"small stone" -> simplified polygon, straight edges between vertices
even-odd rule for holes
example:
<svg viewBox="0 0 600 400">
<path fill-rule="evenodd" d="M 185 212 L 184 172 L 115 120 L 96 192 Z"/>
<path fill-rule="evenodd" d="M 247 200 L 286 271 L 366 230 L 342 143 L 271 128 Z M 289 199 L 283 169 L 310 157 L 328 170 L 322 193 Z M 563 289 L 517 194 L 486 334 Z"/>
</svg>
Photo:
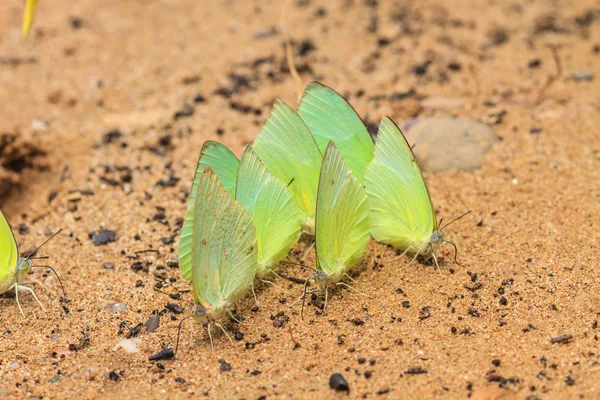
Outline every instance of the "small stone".
<svg viewBox="0 0 600 400">
<path fill-rule="evenodd" d="M 113 230 L 100 230 L 89 233 L 89 237 L 92 241 L 95 246 L 105 245 L 110 242 L 114 242 L 116 239 L 116 232 Z"/>
<path fill-rule="evenodd" d="M 123 312 L 127 309 L 126 305 L 122 303 L 113 303 L 106 306 L 103 310 L 103 311 L 107 311 L 116 314 Z"/>
<path fill-rule="evenodd" d="M 219 360 L 220 366 L 220 371 L 222 372 L 226 372 L 231 371 L 232 367 L 231 366 L 226 360 L 222 359 Z"/>
<path fill-rule="evenodd" d="M 580 70 L 572 73 L 572 78 L 576 81 L 592 81 L 594 77 L 593 73 L 590 71 L 584 70 Z"/>
<path fill-rule="evenodd" d="M 97 376 L 99 372 L 99 371 L 98 367 L 92 365 L 85 368 L 83 373 L 86 379 L 86 380 L 90 381 L 94 380 Z"/>
<path fill-rule="evenodd" d="M 389 349 L 389 345 L 387 341 L 385 340 L 384 339 L 381 343 L 380 348 L 381 350 L 386 351 Z"/>
<path fill-rule="evenodd" d="M 119 376 L 115 371 L 111 371 L 108 376 L 109 379 L 113 381 L 118 381 L 120 377 Z"/>
<path fill-rule="evenodd" d="M 71 202 L 78 202 L 82 197 L 81 193 L 78 191 L 76 191 L 71 193 L 66 196 L 66 199 Z"/>
<path fill-rule="evenodd" d="M 350 391 L 349 385 L 348 383 L 343 376 L 339 373 L 335 373 L 330 376 L 329 384 L 330 388 L 331 388 L 337 391 L 343 391 L 349 393 Z"/>
<path fill-rule="evenodd" d="M 149 357 L 148 360 L 151 361 L 156 361 L 170 359 L 174 358 L 175 354 L 172 348 L 167 348 L 162 350 L 158 353 Z"/>
<path fill-rule="evenodd" d="M 424 171 L 433 172 L 440 172 L 453 169 L 468 171 L 473 171 L 478 169 L 482 166 L 485 156 L 500 139 L 494 130 L 488 125 L 476 122 L 446 117 L 435 117 L 412 120 L 406 123 L 402 129 L 408 140 L 414 147 L 415 155 Z"/>
</svg>

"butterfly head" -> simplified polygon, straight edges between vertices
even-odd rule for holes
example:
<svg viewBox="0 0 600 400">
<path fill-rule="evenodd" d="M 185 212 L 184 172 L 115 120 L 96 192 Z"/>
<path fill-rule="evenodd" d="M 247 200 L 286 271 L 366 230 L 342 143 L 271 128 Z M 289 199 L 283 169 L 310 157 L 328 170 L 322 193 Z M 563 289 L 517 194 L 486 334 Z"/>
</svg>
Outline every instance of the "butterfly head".
<svg viewBox="0 0 600 400">
<path fill-rule="evenodd" d="M 16 273 L 22 273 L 22 274 L 26 273 L 31 269 L 32 265 L 31 261 L 27 258 L 20 258 L 17 260 L 17 264 L 15 270 Z"/>
</svg>

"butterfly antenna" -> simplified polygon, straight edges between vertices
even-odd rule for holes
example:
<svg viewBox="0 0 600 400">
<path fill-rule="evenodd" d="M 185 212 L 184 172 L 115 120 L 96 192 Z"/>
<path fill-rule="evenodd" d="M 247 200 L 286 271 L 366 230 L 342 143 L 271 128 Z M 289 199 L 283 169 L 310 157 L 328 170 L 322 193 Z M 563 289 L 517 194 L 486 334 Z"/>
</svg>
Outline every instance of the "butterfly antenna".
<svg viewBox="0 0 600 400">
<path fill-rule="evenodd" d="M 464 217 L 472 212 L 472 210 L 468 210 L 468 211 L 461 215 L 445 225 L 445 226 L 439 229 L 440 231 L 444 229 L 448 226 Z M 440 224 L 441 226 L 441 222 L 440 220 Z"/>
<path fill-rule="evenodd" d="M 62 231 L 63 229 L 61 228 L 40 245 L 25 258 L 25 261 L 29 260 L 31 257 L 33 255 L 43 246 L 46 244 Z"/>
<path fill-rule="evenodd" d="M 45 268 L 49 269 L 54 273 L 58 280 L 61 287 L 62 292 L 65 299 L 67 298 L 66 291 L 65 293 L 64 287 L 60 278 L 55 269 L 51 267 L 46 265 L 44 266 L 39 266 L 33 265 L 30 267 L 35 268 Z"/>
<path fill-rule="evenodd" d="M 178 353 L 178 347 L 180 339 L 180 335 L 183 323 L 185 321 L 191 317 L 191 315 L 182 319 L 178 327 L 178 331 L 177 335 L 175 353 L 175 357 Z"/>
<path fill-rule="evenodd" d="M 284 261 L 280 261 L 280 262 L 285 264 L 298 266 L 304 269 L 309 269 L 313 271 L 316 271 L 316 268 L 300 264 L 301 263 L 296 263 Z"/>
<path fill-rule="evenodd" d="M 34 260 L 45 259 L 49 259 L 50 257 L 46 255 L 47 256 L 40 256 L 32 257 L 28 257 L 29 260 Z"/>
</svg>

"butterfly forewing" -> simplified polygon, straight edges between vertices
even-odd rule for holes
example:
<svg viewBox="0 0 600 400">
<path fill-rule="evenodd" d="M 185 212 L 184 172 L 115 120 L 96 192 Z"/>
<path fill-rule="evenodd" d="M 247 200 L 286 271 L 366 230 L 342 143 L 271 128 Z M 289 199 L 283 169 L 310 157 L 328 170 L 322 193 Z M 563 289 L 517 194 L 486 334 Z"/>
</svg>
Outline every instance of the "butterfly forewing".
<svg viewBox="0 0 600 400">
<path fill-rule="evenodd" d="M 369 221 L 367 197 L 362 185 L 349 169 L 334 143 L 330 142 L 327 148 L 321 171 L 317 208 L 316 235 L 316 249 L 319 267 L 329 276 L 336 280 L 340 278 L 344 273 L 363 259 L 369 240 Z"/>
<path fill-rule="evenodd" d="M 254 150 L 249 145 L 242 156 L 236 189 L 236 199 L 249 213 L 256 227 L 257 232 L 259 275 L 263 275 L 274 265 L 284 258 L 300 236 L 300 218 L 291 194 L 284 184 L 268 171 Z"/>
<path fill-rule="evenodd" d="M 13 233 L 10 226 L 3 213 L 0 210 L 0 282 L 4 282 L 9 277 L 13 274 L 18 258 L 18 247 Z"/>
<path fill-rule="evenodd" d="M 206 307 L 210 305 L 216 308 L 235 302 L 250 288 L 256 272 L 257 258 L 256 229 L 248 213 L 224 188 L 216 174 L 210 167 L 206 167 L 200 176 L 194 209 L 192 263 L 192 282 L 196 301 Z"/>
<path fill-rule="evenodd" d="M 180 270 L 184 279 L 191 280 L 191 267 L 192 235 L 194 215 L 193 211 L 199 179 L 205 167 L 210 166 L 216 174 L 224 187 L 231 196 L 235 196 L 235 188 L 239 166 L 239 161 L 229 149 L 220 143 L 212 141 L 205 141 L 199 157 L 188 201 L 188 210 L 181 232 L 178 251 Z"/>
<path fill-rule="evenodd" d="M 254 143 L 253 148 L 271 174 L 277 178 L 286 185 L 292 195 L 301 218 L 303 231 L 314 235 L 314 221 L 319 173 L 322 159 L 322 155 L 308 128 L 294 110 L 278 99 L 270 116 Z"/>
<path fill-rule="evenodd" d="M 371 233 L 376 240 L 403 250 L 420 245 L 424 238 L 428 237 L 437 226 L 434 210 L 427 189 L 417 162 L 408 143 L 395 123 L 386 117 L 382 120 L 376 142 L 374 159 L 367 169 L 365 176 L 365 186 L 369 201 L 371 225 Z"/>
<path fill-rule="evenodd" d="M 306 87 L 298 107 L 298 113 L 310 130 L 323 153 L 327 147 L 329 141 L 333 141 L 346 161 L 351 171 L 362 181 L 367 166 L 373 158 L 373 142 L 363 122 L 351 105 L 340 95 L 332 89 L 317 82 L 311 82 Z"/>
</svg>

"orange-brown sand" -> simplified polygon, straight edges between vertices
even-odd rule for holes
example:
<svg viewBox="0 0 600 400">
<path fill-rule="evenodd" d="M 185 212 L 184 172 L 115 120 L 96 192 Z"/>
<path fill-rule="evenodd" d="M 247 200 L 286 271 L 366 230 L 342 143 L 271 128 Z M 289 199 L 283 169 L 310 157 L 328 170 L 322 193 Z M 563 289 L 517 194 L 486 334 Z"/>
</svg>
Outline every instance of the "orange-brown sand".
<svg viewBox="0 0 600 400">
<path fill-rule="evenodd" d="M 266 286 L 259 291 L 257 309 L 250 295 L 234 310 L 244 321 L 226 325 L 236 337 L 233 344 L 215 331 L 215 354 L 211 354 L 205 329 L 193 324 L 193 343 L 185 323 L 177 359 L 150 363 L 147 357 L 175 344 L 177 326 L 193 302 L 189 287 L 175 266 L 177 230 L 186 210 L 186 193 L 203 140 L 219 140 L 239 155 L 257 135 L 276 97 L 296 105 L 296 86 L 287 69 L 280 26 L 281 2 L 115 1 L 41 1 L 30 40 L 20 38 L 21 0 L 8 0 L 0 7 L 0 133 L 24 138 L 46 152 L 18 172 L 20 184 L 1 199 L 2 208 L 14 227 L 22 251 L 30 250 L 59 228 L 65 231 L 41 251 L 60 274 L 71 302 L 60 304 L 58 280 L 38 269 L 32 274 L 57 293 L 36 289 L 48 312 L 43 312 L 29 294 L 20 297 L 27 318 L 21 318 L 12 293 L 0 297 L 0 398 L 8 398 L 266 398 L 346 398 L 329 388 L 329 376 L 339 371 L 349 383 L 351 398 L 598 398 L 600 394 L 600 271 L 599 267 L 600 183 L 599 85 L 600 73 L 600 10 L 596 1 L 467 2 L 446 0 L 424 2 L 343 0 L 331 2 L 290 1 L 285 26 L 294 42 L 295 61 L 304 84 L 315 78 L 343 93 L 369 123 L 388 115 L 401 125 L 416 116 L 447 115 L 492 123 L 503 140 L 492 149 L 480 171 L 425 174 L 439 217 L 452 218 L 471 208 L 474 213 L 448 228 L 445 234 L 458 245 L 460 266 L 454 264 L 452 247 L 441 250 L 441 273 L 423 262 L 409 266 L 410 257 L 397 258 L 390 248 L 373 242 L 352 290 L 340 290 L 330 298 L 325 316 L 308 304 L 302 321 L 299 304 L 290 308 L 303 286 L 276 279 L 279 288 Z M 160 315 L 160 327 L 152 334 L 140 329 L 136 354 L 113 349 L 130 330 L 117 334 L 123 320 L 131 327 L 147 321 L 155 309 Z M 116 242 L 95 247 L 88 235 L 101 229 L 116 230 Z M 128 309 L 119 315 L 101 311 L 112 303 L 125 303 Z M 592 81 L 576 81 L 571 75 L 580 69 L 593 73 Z M 301 278 L 308 272 L 282 265 L 280 273 Z M 562 74 L 546 86 L 558 70 L 549 45 L 555 46 Z M 185 308 L 183 315 L 164 309 L 168 302 Z M 297 245 L 296 253 L 311 246 L 308 238 Z M 550 342 L 561 335 L 573 335 L 566 343 Z M 90 341 L 78 350 L 77 345 L 85 332 Z M 312 250 L 305 261 L 315 263 Z"/>
</svg>

